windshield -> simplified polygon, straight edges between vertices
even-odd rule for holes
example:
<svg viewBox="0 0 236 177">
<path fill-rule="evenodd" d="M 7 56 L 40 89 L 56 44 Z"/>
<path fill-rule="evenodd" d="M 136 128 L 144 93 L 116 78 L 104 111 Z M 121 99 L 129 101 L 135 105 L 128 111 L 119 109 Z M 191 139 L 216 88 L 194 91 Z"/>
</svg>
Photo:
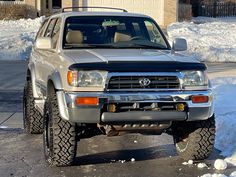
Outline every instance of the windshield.
<svg viewBox="0 0 236 177">
<path fill-rule="evenodd" d="M 102 16 L 87 16 L 83 17 L 70 17 L 66 20 L 63 44 L 63 49 L 84 48 L 138 48 L 165 49 L 169 49 L 169 46 L 166 41 L 155 22 L 149 18 L 117 16 L 110 17 Z"/>
</svg>

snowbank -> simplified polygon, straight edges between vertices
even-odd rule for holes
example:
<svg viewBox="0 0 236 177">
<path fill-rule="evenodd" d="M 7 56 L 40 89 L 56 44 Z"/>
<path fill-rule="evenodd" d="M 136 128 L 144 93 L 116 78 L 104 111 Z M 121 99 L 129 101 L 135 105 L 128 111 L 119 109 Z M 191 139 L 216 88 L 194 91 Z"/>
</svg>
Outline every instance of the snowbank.
<svg viewBox="0 0 236 177">
<path fill-rule="evenodd" d="M 11 20 L 10 21 L 0 20 L 0 60 L 24 60 L 29 56 L 36 33 L 38 30 L 40 26 L 42 19 L 43 18 L 38 18 L 34 20 L 31 19 Z"/>
<path fill-rule="evenodd" d="M 236 18 L 220 18 L 216 19 L 212 18 L 206 18 L 200 17 L 202 18 L 196 18 L 191 22 L 184 22 L 171 24 L 167 29 L 168 36 L 170 37 L 170 41 L 177 37 L 182 37 L 186 39 L 188 43 L 188 53 L 192 55 L 198 59 L 202 61 L 219 62 L 236 62 Z"/>
<path fill-rule="evenodd" d="M 220 153 L 227 158 L 225 160 L 229 163 L 230 163 L 236 166 L 236 141 L 235 137 L 236 133 L 236 98 L 236 77 L 221 77 L 223 78 L 218 78 L 212 79 L 212 84 L 214 89 L 215 95 L 215 103 L 216 125 L 217 129 L 216 134 L 216 140 L 215 147 L 223 152 Z"/>
</svg>

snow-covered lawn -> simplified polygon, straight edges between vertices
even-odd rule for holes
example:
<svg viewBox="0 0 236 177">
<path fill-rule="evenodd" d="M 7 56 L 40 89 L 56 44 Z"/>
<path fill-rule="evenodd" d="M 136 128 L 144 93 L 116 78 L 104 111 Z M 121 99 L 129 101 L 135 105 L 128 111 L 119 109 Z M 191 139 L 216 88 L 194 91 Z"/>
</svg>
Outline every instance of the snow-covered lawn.
<svg viewBox="0 0 236 177">
<path fill-rule="evenodd" d="M 38 19 L 32 20 L 31 19 L 25 20 L 24 19 L 18 20 L 13 21 L 15 20 L 8 21 L 0 20 L 0 60 L 24 60 L 29 56 L 36 33 L 38 30 L 40 26 L 41 19 L 39 17 Z"/>
<path fill-rule="evenodd" d="M 193 22 L 187 22 L 175 23 L 169 26 L 167 30 L 168 36 L 170 37 L 170 41 L 177 37 L 182 37 L 186 39 L 188 43 L 188 52 L 194 56 L 198 59 L 203 61 L 218 62 L 236 62 L 236 18 L 223 18 L 219 19 L 199 17 L 193 20 Z"/>
</svg>

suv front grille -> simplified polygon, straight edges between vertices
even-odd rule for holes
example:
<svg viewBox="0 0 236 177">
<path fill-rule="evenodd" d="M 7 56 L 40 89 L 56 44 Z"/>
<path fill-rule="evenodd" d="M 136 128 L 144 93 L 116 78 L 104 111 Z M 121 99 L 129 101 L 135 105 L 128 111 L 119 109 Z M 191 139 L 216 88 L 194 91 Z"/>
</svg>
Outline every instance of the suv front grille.
<svg viewBox="0 0 236 177">
<path fill-rule="evenodd" d="M 108 86 L 108 90 L 113 90 L 126 89 L 124 90 L 131 89 L 178 89 L 180 88 L 180 84 L 179 80 L 177 76 L 112 76 L 109 81 Z M 148 85 L 142 84 L 142 81 L 145 79 L 149 83 Z"/>
</svg>

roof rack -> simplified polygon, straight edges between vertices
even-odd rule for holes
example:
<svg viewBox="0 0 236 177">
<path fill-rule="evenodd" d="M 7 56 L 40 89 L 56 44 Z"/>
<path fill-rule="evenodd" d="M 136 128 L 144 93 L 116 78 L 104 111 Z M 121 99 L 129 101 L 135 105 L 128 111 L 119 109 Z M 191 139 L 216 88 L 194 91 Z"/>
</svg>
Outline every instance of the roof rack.
<svg viewBox="0 0 236 177">
<path fill-rule="evenodd" d="M 67 11 L 65 10 L 72 9 L 72 11 L 75 9 L 91 9 L 89 8 L 94 9 L 105 9 L 116 10 L 125 12 L 129 12 L 125 9 L 120 8 L 106 7 L 94 7 L 90 6 L 92 7 L 86 6 L 82 6 L 78 7 L 68 7 L 62 8 L 61 12 L 63 13 Z"/>
</svg>

